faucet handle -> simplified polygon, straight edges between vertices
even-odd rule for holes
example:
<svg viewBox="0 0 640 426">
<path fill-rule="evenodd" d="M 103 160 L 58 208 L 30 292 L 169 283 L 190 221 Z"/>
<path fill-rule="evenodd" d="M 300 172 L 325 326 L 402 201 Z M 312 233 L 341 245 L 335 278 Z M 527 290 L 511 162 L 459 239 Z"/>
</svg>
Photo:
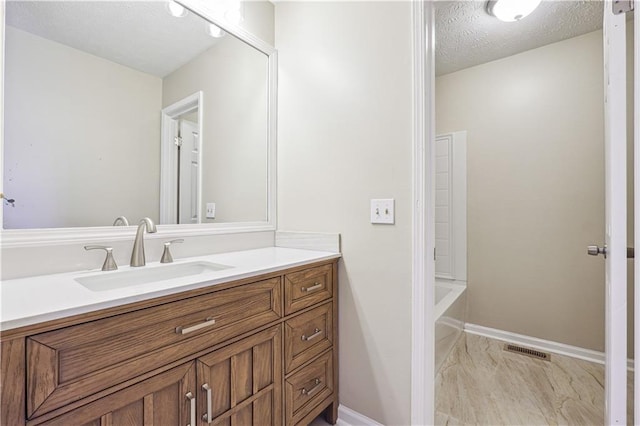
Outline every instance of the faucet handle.
<svg viewBox="0 0 640 426">
<path fill-rule="evenodd" d="M 163 263 L 172 263 L 173 261 L 172 254 L 171 256 L 170 249 L 170 245 L 174 243 L 183 243 L 185 239 L 176 239 L 164 242 L 164 249 L 160 262 Z"/>
<path fill-rule="evenodd" d="M 106 271 L 117 270 L 118 267 L 113 257 L 113 249 L 112 247 L 97 245 L 88 245 L 84 246 L 85 250 L 92 250 L 101 249 L 106 251 L 106 257 L 104 263 L 102 267 L 102 271 Z"/>
</svg>

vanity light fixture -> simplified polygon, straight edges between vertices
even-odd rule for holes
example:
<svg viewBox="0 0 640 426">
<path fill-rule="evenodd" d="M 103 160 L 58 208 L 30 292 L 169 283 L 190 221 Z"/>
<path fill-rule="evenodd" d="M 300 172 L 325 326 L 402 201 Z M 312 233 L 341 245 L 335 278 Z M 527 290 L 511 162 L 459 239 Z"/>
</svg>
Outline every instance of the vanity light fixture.
<svg viewBox="0 0 640 426">
<path fill-rule="evenodd" d="M 233 24 L 237 25 L 243 22 L 243 17 L 240 8 L 239 3 L 237 9 L 231 9 L 225 12 L 225 19 L 229 22 Z"/>
<path fill-rule="evenodd" d="M 167 4 L 167 8 L 170 14 L 175 17 L 182 17 L 186 16 L 187 12 L 187 11 L 183 6 L 172 0 L 170 0 Z"/>
<path fill-rule="evenodd" d="M 225 32 L 219 27 L 213 24 L 209 24 L 208 29 L 208 34 L 213 37 L 216 38 L 220 38 L 224 36 Z"/>
<path fill-rule="evenodd" d="M 220 11 L 224 17 L 226 21 L 234 25 L 238 25 L 243 22 L 244 18 L 243 8 L 243 4 L 242 0 L 219 0 L 218 6 Z"/>
<path fill-rule="evenodd" d="M 491 0 L 487 2 L 486 9 L 487 13 L 504 22 L 513 22 L 518 21 L 529 15 L 538 7 L 542 0 Z"/>
<path fill-rule="evenodd" d="M 244 21 L 243 4 L 241 0 L 217 0 L 212 6 L 215 15 L 221 18 L 225 21 L 233 25 L 238 25 Z M 216 38 L 221 38 L 227 33 L 215 24 L 209 24 L 207 31 L 210 36 Z"/>
</svg>

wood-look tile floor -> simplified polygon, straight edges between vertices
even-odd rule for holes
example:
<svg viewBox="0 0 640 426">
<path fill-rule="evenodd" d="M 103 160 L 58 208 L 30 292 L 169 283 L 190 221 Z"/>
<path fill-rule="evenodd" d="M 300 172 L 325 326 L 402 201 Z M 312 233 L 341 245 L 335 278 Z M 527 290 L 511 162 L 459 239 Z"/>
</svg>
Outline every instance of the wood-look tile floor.
<svg viewBox="0 0 640 426">
<path fill-rule="evenodd" d="M 453 350 L 445 361 L 436 377 L 436 425 L 604 425 L 604 366 L 552 353 L 550 361 L 545 361 L 518 354 L 503 351 L 504 342 L 470 334 L 463 333 Z M 629 401 L 633 401 L 632 373 L 628 388 Z M 628 418 L 633 419 L 631 411 Z"/>
</svg>

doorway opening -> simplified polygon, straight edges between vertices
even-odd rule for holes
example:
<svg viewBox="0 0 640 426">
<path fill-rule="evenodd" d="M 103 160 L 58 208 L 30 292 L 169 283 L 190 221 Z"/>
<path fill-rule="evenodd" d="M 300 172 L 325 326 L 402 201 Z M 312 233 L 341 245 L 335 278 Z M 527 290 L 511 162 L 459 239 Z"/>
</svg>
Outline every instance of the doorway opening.
<svg viewBox="0 0 640 426">
<path fill-rule="evenodd" d="M 585 13 L 583 23 L 595 18 L 599 26 L 556 40 L 545 39 L 549 32 L 540 34 L 540 45 L 529 45 L 537 29 L 556 28 L 546 20 L 516 29 L 527 38 L 512 52 L 507 45 L 490 42 L 490 17 L 478 14 L 478 19 L 460 20 L 446 18 L 484 12 L 482 2 L 442 2 L 434 4 L 436 35 L 440 24 L 455 34 L 483 35 L 482 44 L 501 56 L 483 58 L 483 46 L 472 48 L 458 45 L 450 52 L 445 51 L 447 41 L 461 42 L 461 38 L 438 34 L 435 57 L 435 130 L 432 135 L 466 129 L 468 133 L 468 259 L 467 320 L 461 340 L 464 350 L 455 352 L 445 361 L 447 377 L 436 377 L 435 415 L 437 424 L 449 420 L 485 424 L 502 424 L 559 421 L 582 422 L 579 418 L 534 402 L 556 397 L 572 403 L 587 422 L 602 423 L 612 418 L 605 410 L 605 398 L 611 411 L 611 382 L 605 386 L 605 358 L 608 378 L 620 376 L 620 356 L 613 361 L 609 333 L 605 357 L 605 320 L 607 304 L 612 304 L 605 286 L 604 261 L 586 256 L 586 247 L 594 241 L 605 241 L 605 103 L 603 90 L 605 78 L 602 29 L 602 3 L 547 2 L 542 18 L 568 13 Z M 555 354 L 545 365 L 527 364 L 515 354 L 501 353 L 505 341 L 533 350 L 549 351 Z M 556 360 L 573 373 L 567 375 L 568 382 L 585 384 L 582 389 L 572 388 L 574 395 L 562 394 L 557 375 L 546 379 L 545 372 Z M 544 390 L 516 386 L 520 379 L 524 385 L 533 379 L 549 385 Z M 468 377 L 468 362 L 492 368 Z M 534 376 L 520 378 L 508 365 L 535 372 Z M 481 59 L 456 68 L 455 52 L 461 52 L 464 60 Z M 461 411 L 456 412 L 454 401 L 471 394 L 480 398 L 467 398 Z M 446 383 L 466 383 L 462 388 L 446 389 Z M 588 16 L 592 7 L 600 7 L 600 15 Z M 588 393 L 592 405 L 581 405 Z M 437 213 L 434 221 L 436 241 L 438 237 Z M 501 400 L 508 401 L 505 410 L 500 411 Z M 437 156 L 437 147 L 431 146 L 431 156 Z M 501 33 L 500 40 L 514 39 Z M 459 28 L 468 23 L 476 28 Z M 618 411 L 623 424 L 627 419 Z M 480 385 L 490 385 L 484 392 Z"/>
</svg>

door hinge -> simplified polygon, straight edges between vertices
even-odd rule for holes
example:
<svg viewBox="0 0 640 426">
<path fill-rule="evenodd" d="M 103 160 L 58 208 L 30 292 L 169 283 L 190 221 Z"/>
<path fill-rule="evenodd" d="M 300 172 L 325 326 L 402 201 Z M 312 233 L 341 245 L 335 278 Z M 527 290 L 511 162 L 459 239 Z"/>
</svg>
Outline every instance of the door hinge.
<svg viewBox="0 0 640 426">
<path fill-rule="evenodd" d="M 436 252 L 436 247 L 434 247 L 433 256 L 434 261 L 438 260 L 437 259 Z"/>
<path fill-rule="evenodd" d="M 634 0 L 613 0 L 612 5 L 613 14 L 617 15 L 633 11 L 634 9 Z"/>
<path fill-rule="evenodd" d="M 182 145 L 182 138 L 179 136 L 178 136 L 174 138 L 174 144 L 179 147 L 183 146 Z"/>
</svg>

